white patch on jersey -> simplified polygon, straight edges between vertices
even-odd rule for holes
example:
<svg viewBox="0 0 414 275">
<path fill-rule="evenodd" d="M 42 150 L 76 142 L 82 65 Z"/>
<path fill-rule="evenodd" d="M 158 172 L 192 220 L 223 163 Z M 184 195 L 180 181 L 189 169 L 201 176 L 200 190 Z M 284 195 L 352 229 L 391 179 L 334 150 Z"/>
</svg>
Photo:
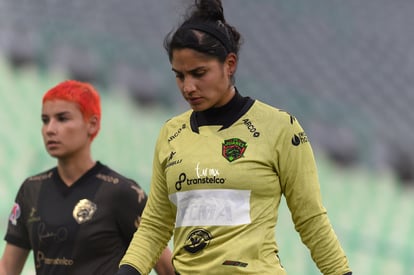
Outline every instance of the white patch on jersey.
<svg viewBox="0 0 414 275">
<path fill-rule="evenodd" d="M 9 217 L 10 222 L 14 225 L 17 225 L 17 221 L 21 214 L 21 210 L 19 205 L 18 203 L 14 203 L 11 213 Z"/>
<path fill-rule="evenodd" d="M 181 192 L 177 192 L 169 196 L 169 199 L 177 206 L 176 227 L 189 226 L 233 226 L 245 224 L 249 224 L 251 222 L 250 215 L 250 190 L 211 189 L 203 190 L 196 190 Z"/>
</svg>

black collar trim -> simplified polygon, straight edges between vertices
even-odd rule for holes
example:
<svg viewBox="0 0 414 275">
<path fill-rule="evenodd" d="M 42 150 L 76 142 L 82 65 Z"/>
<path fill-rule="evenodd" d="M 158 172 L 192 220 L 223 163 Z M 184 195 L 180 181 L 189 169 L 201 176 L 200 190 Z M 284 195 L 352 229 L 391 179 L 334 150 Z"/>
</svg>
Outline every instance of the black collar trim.
<svg viewBox="0 0 414 275">
<path fill-rule="evenodd" d="M 218 108 L 214 108 L 199 112 L 193 111 L 190 118 L 190 123 L 192 131 L 199 134 L 199 127 L 203 126 L 212 125 L 221 125 L 220 131 L 228 128 L 248 111 L 255 102 L 256 101 L 249 97 L 244 97 L 239 94 L 236 89 L 236 95 L 224 106 Z"/>
</svg>

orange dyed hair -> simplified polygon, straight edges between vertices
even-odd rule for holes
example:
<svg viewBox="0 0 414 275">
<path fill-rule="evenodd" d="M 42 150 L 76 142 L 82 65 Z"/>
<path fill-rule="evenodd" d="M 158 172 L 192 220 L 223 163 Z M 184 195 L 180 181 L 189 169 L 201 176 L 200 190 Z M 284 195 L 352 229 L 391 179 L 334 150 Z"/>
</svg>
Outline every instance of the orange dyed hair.
<svg viewBox="0 0 414 275">
<path fill-rule="evenodd" d="M 101 114 L 101 110 L 100 97 L 98 93 L 95 89 L 91 84 L 74 80 L 67 80 L 60 83 L 46 92 L 43 97 L 42 103 L 43 105 L 46 101 L 55 100 L 63 100 L 76 103 L 78 106 L 82 114 L 85 121 L 92 117 L 92 116 L 96 116 L 98 120 L 98 129 L 92 137 L 91 135 L 91 141 L 95 138 L 98 133 L 100 128 Z"/>
</svg>

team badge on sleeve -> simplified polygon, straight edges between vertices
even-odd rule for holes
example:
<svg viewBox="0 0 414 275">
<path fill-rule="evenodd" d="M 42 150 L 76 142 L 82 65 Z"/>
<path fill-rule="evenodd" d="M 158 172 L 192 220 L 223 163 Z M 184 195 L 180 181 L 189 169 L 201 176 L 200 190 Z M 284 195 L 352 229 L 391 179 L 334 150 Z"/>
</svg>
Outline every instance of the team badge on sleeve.
<svg viewBox="0 0 414 275">
<path fill-rule="evenodd" d="M 11 213 L 9 217 L 10 222 L 14 225 L 17 225 L 17 221 L 21 214 L 21 210 L 19 205 L 18 203 L 14 203 Z"/>
</svg>

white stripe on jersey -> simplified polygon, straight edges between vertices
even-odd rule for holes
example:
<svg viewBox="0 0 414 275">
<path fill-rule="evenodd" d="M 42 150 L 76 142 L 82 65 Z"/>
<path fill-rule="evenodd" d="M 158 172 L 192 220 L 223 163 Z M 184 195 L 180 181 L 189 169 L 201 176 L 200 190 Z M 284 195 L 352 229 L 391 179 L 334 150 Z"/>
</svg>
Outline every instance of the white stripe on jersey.
<svg viewBox="0 0 414 275">
<path fill-rule="evenodd" d="M 250 198 L 251 190 L 211 189 L 210 189 L 208 190 L 196 190 L 181 192 L 177 192 L 173 194 L 169 195 L 169 199 L 177 206 L 176 227 L 189 226 L 223 226 L 248 224 L 251 223 L 250 214 Z"/>
</svg>

